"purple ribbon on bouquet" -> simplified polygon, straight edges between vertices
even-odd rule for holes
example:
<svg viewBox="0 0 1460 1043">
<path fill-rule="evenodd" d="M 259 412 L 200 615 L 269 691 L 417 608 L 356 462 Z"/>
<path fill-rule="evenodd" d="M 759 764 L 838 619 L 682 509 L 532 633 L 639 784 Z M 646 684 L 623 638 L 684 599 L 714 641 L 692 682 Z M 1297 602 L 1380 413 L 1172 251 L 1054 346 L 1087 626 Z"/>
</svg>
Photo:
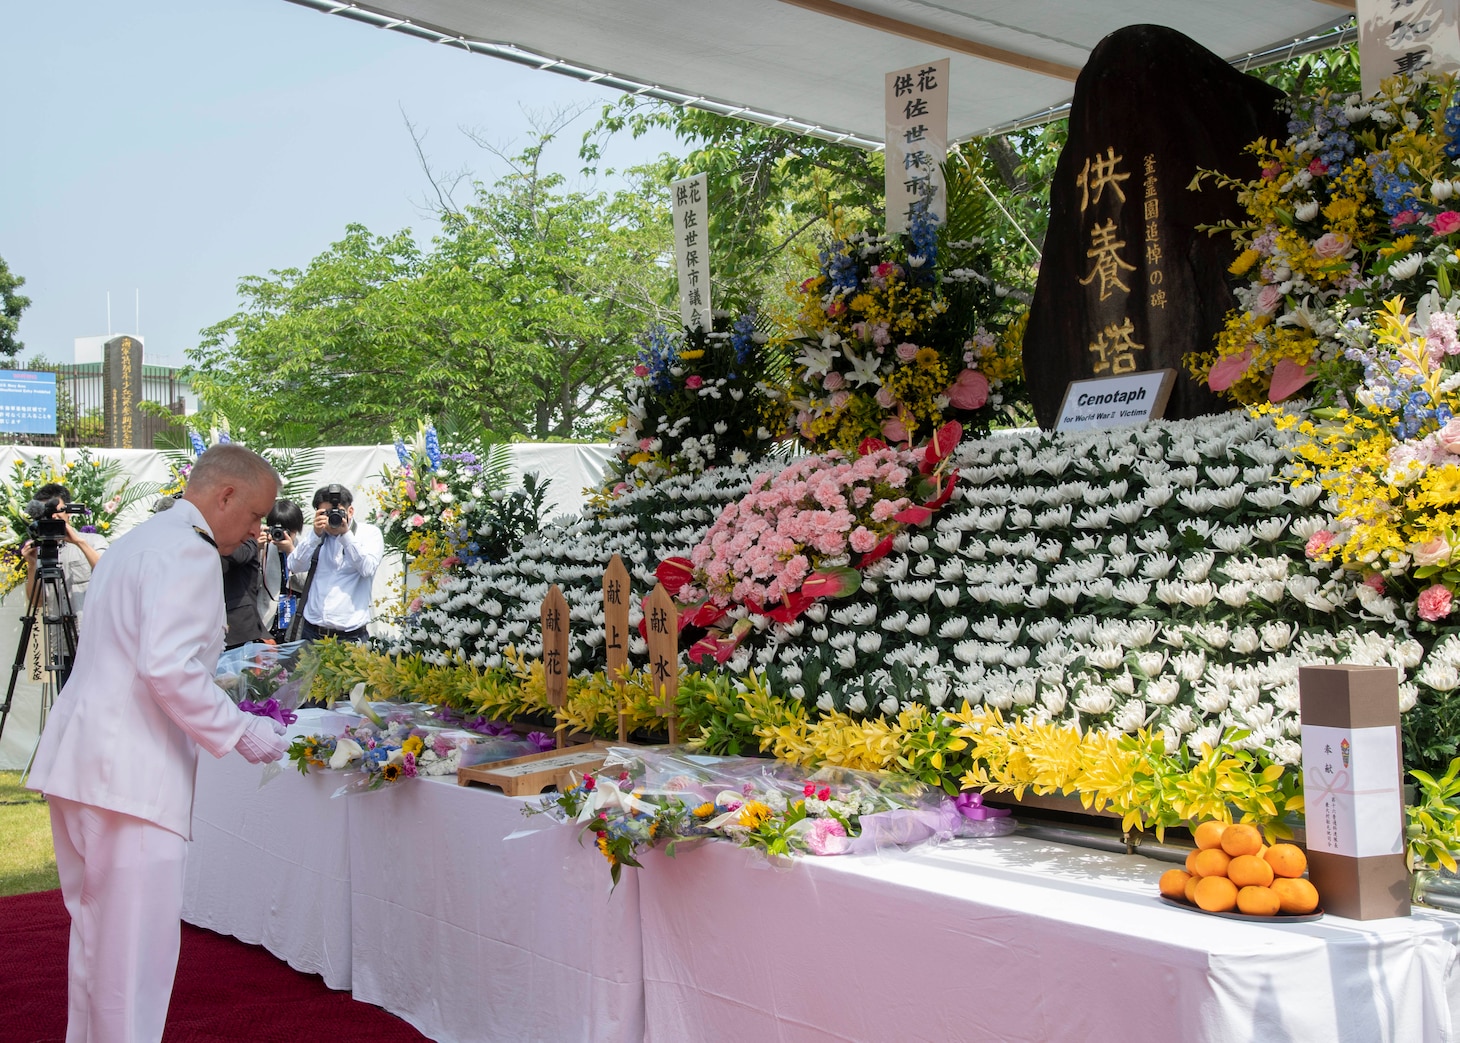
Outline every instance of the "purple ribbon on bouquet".
<svg viewBox="0 0 1460 1043">
<path fill-rule="evenodd" d="M 257 702 L 247 699 L 241 700 L 237 707 L 244 712 L 258 716 L 272 718 L 286 727 L 293 724 L 297 719 L 297 714 L 291 710 L 285 709 L 276 698 L 272 697 L 262 702 Z"/>
<path fill-rule="evenodd" d="M 556 747 L 556 741 L 553 735 L 539 731 L 529 733 L 526 737 L 527 741 L 533 744 L 539 752 L 546 752 Z"/>
<path fill-rule="evenodd" d="M 966 818 L 972 820 L 982 820 L 1009 816 L 1012 812 L 1008 809 L 986 807 L 983 802 L 983 793 L 966 791 L 960 793 L 953 801 L 955 808 Z"/>
</svg>

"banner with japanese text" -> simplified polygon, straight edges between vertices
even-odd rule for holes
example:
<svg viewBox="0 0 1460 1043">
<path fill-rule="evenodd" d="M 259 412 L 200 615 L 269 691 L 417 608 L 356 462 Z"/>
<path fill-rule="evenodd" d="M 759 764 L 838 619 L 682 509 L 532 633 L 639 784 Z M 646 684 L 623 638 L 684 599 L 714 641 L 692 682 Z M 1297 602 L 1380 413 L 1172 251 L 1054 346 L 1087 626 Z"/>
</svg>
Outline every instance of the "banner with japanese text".
<svg viewBox="0 0 1460 1043">
<path fill-rule="evenodd" d="M 674 230 L 681 320 L 686 327 L 699 326 L 706 331 L 712 330 L 709 249 L 707 174 L 702 173 L 671 183 L 671 201 Z"/>
<path fill-rule="evenodd" d="M 1358 28 L 1362 89 L 1365 95 L 1375 95 L 1384 79 L 1423 70 L 1430 73 L 1453 72 L 1460 68 L 1460 0 L 1357 0 L 1356 11 Z"/>
<path fill-rule="evenodd" d="M 886 74 L 886 147 L 885 182 L 887 235 L 895 235 L 907 231 L 912 214 L 925 206 L 941 223 L 946 217 L 946 194 L 942 171 L 947 149 L 949 58 Z"/>
</svg>

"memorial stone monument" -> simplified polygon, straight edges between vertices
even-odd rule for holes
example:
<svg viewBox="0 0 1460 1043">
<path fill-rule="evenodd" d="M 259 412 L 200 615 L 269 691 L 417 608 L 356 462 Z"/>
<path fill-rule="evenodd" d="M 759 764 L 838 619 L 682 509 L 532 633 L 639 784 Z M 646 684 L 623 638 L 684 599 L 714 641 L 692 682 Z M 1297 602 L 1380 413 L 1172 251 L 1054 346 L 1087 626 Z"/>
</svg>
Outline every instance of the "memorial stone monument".
<svg viewBox="0 0 1460 1043">
<path fill-rule="evenodd" d="M 1171 367 L 1179 374 L 1164 416 L 1183 419 L 1226 409 L 1213 392 L 1189 378 L 1181 360 L 1188 352 L 1209 348 L 1234 302 L 1226 270 L 1236 255 L 1229 235 L 1198 232 L 1195 226 L 1245 218 L 1234 193 L 1205 182 L 1199 192 L 1187 188 L 1198 169 L 1215 169 L 1247 180 L 1258 175 L 1257 159 L 1242 150 L 1257 137 L 1286 137 L 1286 115 L 1277 108 L 1283 92 L 1239 71 L 1183 34 L 1160 25 L 1135 25 L 1114 32 L 1096 46 L 1075 85 L 1067 143 L 1058 162 L 1050 194 L 1050 220 L 1023 350 L 1028 389 L 1041 427 L 1053 427 L 1068 381 Z"/>
</svg>

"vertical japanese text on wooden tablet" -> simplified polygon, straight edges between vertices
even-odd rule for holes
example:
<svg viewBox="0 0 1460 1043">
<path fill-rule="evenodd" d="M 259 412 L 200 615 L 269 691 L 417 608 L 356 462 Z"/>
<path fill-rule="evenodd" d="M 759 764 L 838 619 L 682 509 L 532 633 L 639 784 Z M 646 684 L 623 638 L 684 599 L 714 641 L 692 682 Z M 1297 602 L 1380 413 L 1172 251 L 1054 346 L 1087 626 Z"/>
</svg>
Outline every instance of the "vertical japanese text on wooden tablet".
<svg viewBox="0 0 1460 1043">
<path fill-rule="evenodd" d="M 946 218 L 946 194 L 942 168 L 947 152 L 949 58 L 886 73 L 886 153 L 885 166 L 886 234 L 895 235 L 907 231 L 913 214 L 924 207 L 942 223 Z"/>
<path fill-rule="evenodd" d="M 687 327 L 698 326 L 707 332 L 712 329 L 707 174 L 701 173 L 671 183 L 671 211 L 673 220 L 681 321 Z"/>
</svg>

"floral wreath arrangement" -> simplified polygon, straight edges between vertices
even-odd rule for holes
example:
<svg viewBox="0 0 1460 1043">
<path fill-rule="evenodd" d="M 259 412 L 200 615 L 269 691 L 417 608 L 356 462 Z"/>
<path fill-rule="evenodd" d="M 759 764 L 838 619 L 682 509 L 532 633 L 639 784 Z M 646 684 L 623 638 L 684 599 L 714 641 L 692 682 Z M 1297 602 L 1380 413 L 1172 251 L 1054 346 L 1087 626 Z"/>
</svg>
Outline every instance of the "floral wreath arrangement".
<svg viewBox="0 0 1460 1043">
<path fill-rule="evenodd" d="M 499 560 L 541 526 L 546 494 L 550 482 L 531 472 L 523 476 L 521 488 L 512 491 L 511 458 L 507 444 L 484 446 L 474 439 L 444 449 L 433 423 L 422 421 L 409 445 L 401 436 L 394 441 L 398 465 L 385 467 L 369 520 L 380 527 L 386 546 L 405 556 L 422 583 L 409 611 L 419 610 L 421 594 L 433 591 L 440 577 L 461 565 Z"/>
<path fill-rule="evenodd" d="M 891 447 L 879 439 L 865 439 L 854 459 L 837 450 L 799 460 L 777 473 L 757 475 L 744 499 L 727 505 L 688 558 L 668 557 L 656 572 L 667 591 L 690 610 L 680 614 L 681 626 L 712 627 L 728 616 L 735 619 L 730 634 L 712 633 L 689 649 L 690 662 L 700 662 L 707 654 L 724 663 L 753 627 L 752 614 L 783 624 L 791 623 L 820 598 L 850 596 L 860 587 L 860 571 L 888 555 L 895 537 L 907 525 L 925 525 L 952 496 L 958 472 L 947 464 L 962 434 L 960 424 L 950 421 L 935 433 L 926 446 L 915 450 Z"/>
<path fill-rule="evenodd" d="M 1451 206 L 1460 173 L 1460 113 L 1454 76 L 1429 78 L 1424 73 L 1387 79 L 1375 97 L 1322 95 L 1291 101 L 1290 135 L 1283 144 L 1262 139 L 1249 146 L 1262 168 L 1257 180 L 1242 181 L 1211 172 L 1199 172 L 1196 184 L 1207 178 L 1234 190 L 1250 216 L 1246 224 L 1212 226 L 1210 232 L 1230 231 L 1241 251 L 1230 272 L 1247 283 L 1234 289 L 1240 306 L 1230 313 L 1213 351 L 1191 353 L 1186 361 L 1192 376 L 1233 400 L 1247 405 L 1286 400 L 1310 384 L 1313 396 L 1331 402 L 1357 385 L 1365 354 L 1375 347 L 1370 326 L 1385 301 L 1400 295 L 1414 305 L 1417 327 L 1443 344 L 1455 345 L 1455 314 L 1460 308 L 1453 281 L 1460 258 L 1460 211 Z"/>
<path fill-rule="evenodd" d="M 35 491 L 47 484 L 63 484 L 70 490 L 72 502 L 86 505 L 91 510 L 86 516 L 76 516 L 72 523 L 78 532 L 98 534 L 109 537 L 115 535 L 119 518 L 131 505 L 156 494 L 158 484 L 127 479 L 120 461 L 94 459 L 89 448 L 81 448 L 73 460 L 67 460 L 64 448 L 55 460 L 39 459 L 29 464 L 17 460 L 3 491 L 7 549 L 0 559 L 0 595 L 14 588 L 26 577 L 26 563 L 19 553 L 19 545 L 31 538 L 30 525 L 34 521 L 25 508 L 35 497 Z"/>
<path fill-rule="evenodd" d="M 786 422 L 781 408 L 770 399 L 767 381 L 777 367 L 766 347 L 769 337 L 757 328 L 757 316 L 752 310 L 731 322 L 729 313 L 715 312 L 711 331 L 697 325 L 674 331 L 658 324 L 637 338 L 638 352 L 627 394 L 628 414 L 611 429 L 617 454 L 610 464 L 605 484 L 606 501 L 674 474 L 696 474 L 725 463 L 741 465 L 765 455 L 782 432 Z"/>
<path fill-rule="evenodd" d="M 997 284 L 981 273 L 990 268 L 982 241 L 940 241 L 935 216 L 923 211 L 916 215 L 908 234 L 896 238 L 862 233 L 833 242 L 819 254 L 819 272 L 791 292 L 797 309 L 785 341 L 794 362 L 785 399 L 802 440 L 814 453 L 834 447 L 850 453 L 869 436 L 900 444 L 915 444 L 952 419 L 981 434 L 998 415 L 1016 415 L 1023 404 L 1022 334 L 1028 311 L 1017 306 L 1023 295 Z"/>
<path fill-rule="evenodd" d="M 618 885 L 623 865 L 641 868 L 640 853 L 661 845 L 670 857 L 681 842 L 711 838 L 726 839 L 778 861 L 799 854 L 826 856 L 883 849 L 958 836 L 992 836 L 1014 831 L 1008 812 L 986 807 L 975 793 L 949 800 L 906 778 L 832 768 L 807 773 L 795 767 L 757 758 L 688 756 L 673 748 L 664 751 L 614 749 L 599 772 L 586 774 L 576 786 L 523 808 L 526 815 L 545 814 L 578 826 L 581 837 L 590 835 L 609 866 L 612 883 Z"/>
</svg>

